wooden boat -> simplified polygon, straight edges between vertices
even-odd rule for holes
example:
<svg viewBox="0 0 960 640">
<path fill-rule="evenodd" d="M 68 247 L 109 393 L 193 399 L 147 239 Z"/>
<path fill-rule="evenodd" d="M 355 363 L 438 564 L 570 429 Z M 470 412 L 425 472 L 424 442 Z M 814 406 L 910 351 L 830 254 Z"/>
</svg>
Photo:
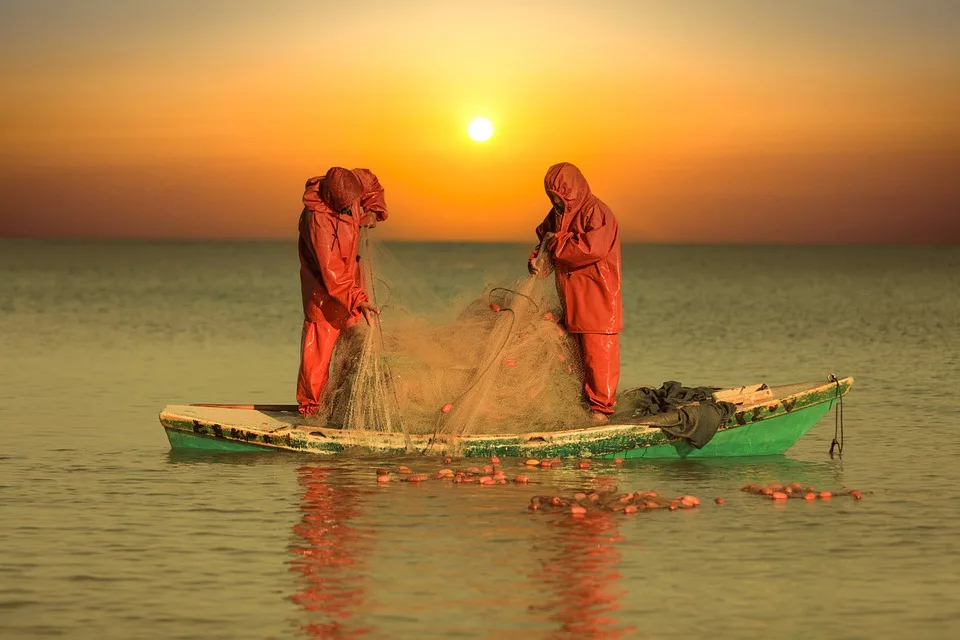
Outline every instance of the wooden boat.
<svg viewBox="0 0 960 640">
<path fill-rule="evenodd" d="M 714 392 L 715 399 L 736 404 L 737 410 L 702 449 L 695 449 L 687 440 L 675 438 L 656 427 L 650 416 L 632 423 L 627 416 L 614 415 L 610 423 L 601 426 L 546 432 L 531 432 L 509 435 L 480 434 L 457 437 L 429 434 L 399 434 L 306 425 L 294 405 L 167 405 L 159 416 L 173 448 L 233 452 L 256 451 L 285 451 L 330 455 L 352 450 L 374 454 L 400 454 L 453 455 L 467 457 L 514 457 L 645 458 L 658 459 L 776 455 L 784 453 L 812 428 L 853 387 L 853 378 L 832 379 L 825 383 L 802 383 L 769 387 L 765 383 Z"/>
</svg>

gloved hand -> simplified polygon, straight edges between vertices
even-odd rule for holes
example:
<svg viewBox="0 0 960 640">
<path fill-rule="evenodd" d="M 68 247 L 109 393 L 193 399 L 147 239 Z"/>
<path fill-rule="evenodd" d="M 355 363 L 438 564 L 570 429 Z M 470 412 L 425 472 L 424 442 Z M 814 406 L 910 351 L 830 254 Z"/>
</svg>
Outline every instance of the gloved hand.
<svg viewBox="0 0 960 640">
<path fill-rule="evenodd" d="M 359 309 L 365 320 L 369 326 L 373 325 L 375 320 L 380 313 L 379 309 L 367 301 L 364 301 L 359 304 Z"/>
<path fill-rule="evenodd" d="M 361 208 L 361 216 L 364 216 L 366 218 L 366 222 L 365 226 L 369 229 L 373 229 L 377 226 L 378 220 L 375 212 L 367 212 Z"/>
<path fill-rule="evenodd" d="M 546 247 L 551 239 L 556 235 L 552 232 L 547 232 L 544 236 L 538 249 L 532 253 L 528 261 L 528 272 L 533 275 L 539 278 L 544 278 L 548 276 L 552 270 L 553 266 L 551 257 Z"/>
<path fill-rule="evenodd" d="M 539 272 L 539 268 L 536 263 L 537 257 L 533 254 L 528 260 L 528 271 L 530 275 L 536 276 Z"/>
</svg>

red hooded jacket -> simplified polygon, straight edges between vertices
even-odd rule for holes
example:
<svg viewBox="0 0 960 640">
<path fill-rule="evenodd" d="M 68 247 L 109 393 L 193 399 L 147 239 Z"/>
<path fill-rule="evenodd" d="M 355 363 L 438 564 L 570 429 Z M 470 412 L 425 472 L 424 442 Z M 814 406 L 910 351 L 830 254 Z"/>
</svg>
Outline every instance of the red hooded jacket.
<svg viewBox="0 0 960 640">
<path fill-rule="evenodd" d="M 623 328 L 621 289 L 621 250 L 617 220 L 608 206 L 591 193 L 588 183 L 578 168 L 569 163 L 559 163 L 549 169 L 543 182 L 547 194 L 554 194 L 564 201 L 564 211 L 559 215 L 553 208 L 536 230 L 540 242 L 548 231 L 556 234 L 546 245 L 553 258 L 558 292 L 565 309 L 565 321 L 567 330 L 574 333 L 619 333 Z M 535 249 L 531 259 L 539 252 Z"/>
<path fill-rule="evenodd" d="M 310 322 L 326 321 L 337 328 L 344 328 L 352 318 L 359 317 L 359 304 L 367 299 L 360 275 L 359 254 L 360 227 L 367 224 L 368 216 L 375 215 L 378 221 L 384 221 L 388 216 L 383 190 L 376 176 L 367 169 L 349 170 L 334 166 L 322 177 L 313 177 L 307 181 L 303 198 L 304 208 L 299 221 L 299 248 L 301 288 L 304 316 Z"/>
</svg>

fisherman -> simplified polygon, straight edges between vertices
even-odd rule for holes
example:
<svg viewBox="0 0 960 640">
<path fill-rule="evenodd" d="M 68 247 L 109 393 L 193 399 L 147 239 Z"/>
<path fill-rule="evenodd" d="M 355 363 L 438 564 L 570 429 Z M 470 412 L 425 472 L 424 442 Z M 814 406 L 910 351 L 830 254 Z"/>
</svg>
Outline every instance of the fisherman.
<svg viewBox="0 0 960 640">
<path fill-rule="evenodd" d="M 543 278 L 548 276 L 551 268 L 555 271 L 557 288 L 564 311 L 564 327 L 575 339 L 585 374 L 584 388 L 593 420 L 597 424 L 606 423 L 614 410 L 620 373 L 619 333 L 622 329 L 621 268 L 621 251 L 617 221 L 609 207 L 592 193 L 584 176 L 577 167 L 567 162 L 551 166 L 544 179 L 544 187 L 553 207 L 536 230 L 539 243 L 527 261 L 530 274 Z M 549 260 L 537 260 L 540 250 L 548 251 Z"/>
<path fill-rule="evenodd" d="M 304 317 L 301 345 L 301 356 L 296 395 L 300 414 L 313 417 L 320 409 L 322 395 L 329 379 L 333 351 L 342 330 L 352 326 L 362 318 L 371 326 L 380 312 L 368 299 L 361 276 L 359 249 L 361 227 L 373 228 L 388 217 L 383 188 L 370 170 L 333 167 L 324 176 L 310 178 L 306 183 L 303 199 L 304 206 L 299 222 L 299 249 L 301 289 Z"/>
</svg>

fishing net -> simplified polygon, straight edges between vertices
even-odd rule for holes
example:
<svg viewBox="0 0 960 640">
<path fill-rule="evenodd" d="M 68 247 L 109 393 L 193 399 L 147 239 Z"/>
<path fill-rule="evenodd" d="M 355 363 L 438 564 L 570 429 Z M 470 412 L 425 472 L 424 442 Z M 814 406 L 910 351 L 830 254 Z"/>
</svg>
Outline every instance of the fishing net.
<svg viewBox="0 0 960 640">
<path fill-rule="evenodd" d="M 380 321 L 370 328 L 363 321 L 341 334 L 324 403 L 328 421 L 351 429 L 450 436 L 521 433 L 581 427 L 590 422 L 583 400 L 581 367 L 573 339 L 562 329 L 559 303 L 552 278 L 523 277 L 515 282 L 488 284 L 484 290 L 461 302 L 445 303 L 429 292 L 395 260 L 388 250 L 366 237 L 361 242 L 361 262 L 365 287 L 372 301 L 381 308 Z M 433 313 L 416 313 L 414 309 L 433 308 Z"/>
</svg>

